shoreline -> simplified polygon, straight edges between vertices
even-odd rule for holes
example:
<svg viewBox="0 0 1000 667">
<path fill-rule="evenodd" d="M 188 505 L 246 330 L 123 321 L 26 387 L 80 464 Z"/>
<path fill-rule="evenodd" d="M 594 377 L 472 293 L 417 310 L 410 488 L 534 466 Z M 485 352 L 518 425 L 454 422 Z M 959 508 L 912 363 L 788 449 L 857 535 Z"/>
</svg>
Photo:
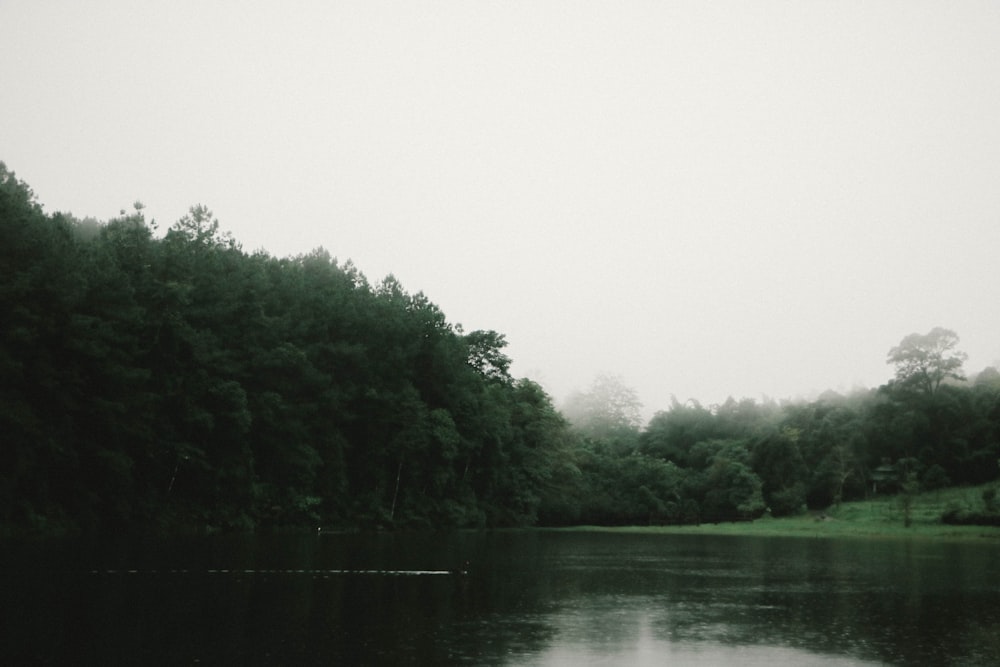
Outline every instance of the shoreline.
<svg viewBox="0 0 1000 667">
<path fill-rule="evenodd" d="M 587 525 L 563 527 L 537 527 L 536 530 L 574 532 L 592 532 L 727 536 L 740 537 L 785 537 L 815 539 L 873 539 L 957 541 L 1000 541 L 1000 529 L 987 526 L 954 526 L 943 524 L 914 524 L 908 527 L 890 524 L 861 524 L 833 519 L 823 520 L 807 517 L 759 519 L 755 521 L 711 524 L 655 526 L 607 526 Z"/>
</svg>

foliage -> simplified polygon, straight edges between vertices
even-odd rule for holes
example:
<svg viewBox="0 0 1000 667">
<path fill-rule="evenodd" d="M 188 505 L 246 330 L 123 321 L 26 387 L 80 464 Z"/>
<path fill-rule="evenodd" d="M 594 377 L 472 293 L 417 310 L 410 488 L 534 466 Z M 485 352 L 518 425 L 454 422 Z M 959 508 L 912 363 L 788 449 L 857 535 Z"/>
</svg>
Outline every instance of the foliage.
<svg viewBox="0 0 1000 667">
<path fill-rule="evenodd" d="M 764 518 L 751 522 L 727 522 L 692 525 L 610 527 L 590 527 L 592 531 L 741 536 L 853 539 L 899 539 L 903 540 L 926 539 L 956 541 L 996 542 L 1000 537 L 1000 532 L 973 525 L 948 524 L 942 521 L 942 514 L 950 507 L 973 507 L 981 487 L 964 487 L 938 491 L 921 493 L 914 497 L 911 511 L 912 521 L 910 528 L 903 525 L 901 509 L 896 497 L 879 497 L 866 500 L 844 501 L 840 507 L 824 512 L 817 511 L 792 517 Z"/>
<path fill-rule="evenodd" d="M 941 327 L 936 327 L 926 334 L 913 333 L 905 337 L 900 344 L 889 351 L 887 362 L 896 367 L 896 379 L 899 384 L 927 394 L 935 394 L 945 379 L 965 380 L 960 371 L 967 354 L 954 350 L 960 340 L 955 332 Z"/>
<path fill-rule="evenodd" d="M 323 249 L 288 259 L 244 251 L 205 206 L 195 206 L 160 237 L 140 204 L 103 224 L 44 211 L 31 190 L 0 162 L 0 525 L 8 529 L 45 531 L 132 526 L 249 529 L 258 526 L 336 525 L 345 527 L 686 524 L 802 514 L 805 508 L 839 514 L 854 501 L 893 493 L 894 521 L 921 524 L 920 494 L 949 486 L 992 483 L 1000 471 L 1000 372 L 990 367 L 963 383 L 957 334 L 943 328 L 908 336 L 887 355 L 897 374 L 881 388 L 843 396 L 828 391 L 812 402 L 783 403 L 731 399 L 711 406 L 675 400 L 642 427 L 638 395 L 617 376 L 605 375 L 567 401 L 562 415 L 538 383 L 512 377 L 505 336 L 495 331 L 463 332 L 422 293 L 411 294 L 391 275 L 372 285 L 350 262 L 341 263 Z M 995 491 L 979 505 L 966 503 L 948 509 L 952 521 L 995 514 Z"/>
<path fill-rule="evenodd" d="M 245 254 L 205 206 L 196 206 L 157 240 L 140 207 L 96 228 L 65 215 L 45 215 L 30 189 L 0 164 L 0 371 L 0 431 L 5 434 L 0 489 L 0 523 L 25 529 L 109 527 L 117 525 L 190 526 L 243 529 L 259 525 L 522 525 L 534 522 L 541 497 L 563 483 L 568 427 L 538 384 L 510 378 L 505 337 L 495 332 L 462 333 L 422 294 L 409 294 L 392 275 L 373 287 L 350 263 L 341 264 L 324 250 L 282 260 L 263 253 Z"/>
<path fill-rule="evenodd" d="M 627 386 L 619 376 L 605 374 L 597 376 L 587 391 L 573 393 L 563 407 L 563 411 L 576 430 L 585 436 L 597 438 L 624 438 L 628 439 L 637 435 L 641 425 L 641 404 L 634 389 Z"/>
<path fill-rule="evenodd" d="M 942 522 L 951 525 L 967 525 L 1000 526 L 1000 506 L 997 502 L 998 486 L 989 486 L 982 489 L 980 496 L 982 501 L 980 507 L 976 507 L 971 503 L 952 503 L 941 516 Z"/>
</svg>

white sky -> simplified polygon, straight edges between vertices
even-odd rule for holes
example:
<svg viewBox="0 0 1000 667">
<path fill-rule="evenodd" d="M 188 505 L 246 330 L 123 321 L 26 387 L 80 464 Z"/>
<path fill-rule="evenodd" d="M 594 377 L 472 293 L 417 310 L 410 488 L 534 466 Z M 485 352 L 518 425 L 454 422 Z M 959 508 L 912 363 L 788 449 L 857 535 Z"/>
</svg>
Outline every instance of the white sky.
<svg viewBox="0 0 1000 667">
<path fill-rule="evenodd" d="M 139 198 L 164 230 L 197 202 L 207 205 L 248 251 L 261 248 L 281 257 L 323 246 L 341 260 L 352 259 L 373 283 L 391 271 L 410 292 L 424 291 L 454 323 L 506 333 L 517 373 L 540 381 L 558 402 L 602 372 L 618 374 L 639 393 L 647 416 L 678 399 L 792 398 L 883 383 L 892 376 L 885 354 L 906 335 L 941 325 L 957 331 L 972 373 L 1000 360 L 1000 3 L 954 1 L 519 1 L 273 2 L 0 0 L 0 159 L 32 186 L 47 210 L 107 219 Z"/>
</svg>

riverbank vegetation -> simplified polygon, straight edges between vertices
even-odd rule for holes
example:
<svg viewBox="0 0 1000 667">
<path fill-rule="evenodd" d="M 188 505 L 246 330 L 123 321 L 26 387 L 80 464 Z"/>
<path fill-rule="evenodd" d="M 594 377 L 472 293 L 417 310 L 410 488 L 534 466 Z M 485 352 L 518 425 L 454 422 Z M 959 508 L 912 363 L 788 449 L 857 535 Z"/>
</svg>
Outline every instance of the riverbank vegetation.
<svg viewBox="0 0 1000 667">
<path fill-rule="evenodd" d="M 973 525 L 957 525 L 942 521 L 942 517 L 956 511 L 974 513 L 982 512 L 984 495 L 989 496 L 997 489 L 993 483 L 974 487 L 956 487 L 920 493 L 911 499 L 911 520 L 908 526 L 904 520 L 906 509 L 902 498 L 894 494 L 881 495 L 870 499 L 845 502 L 826 511 L 812 510 L 791 516 L 777 518 L 766 516 L 754 521 L 745 521 L 659 526 L 630 526 L 616 527 L 598 526 L 576 527 L 572 530 L 581 530 L 719 535 L 777 537 L 797 537 L 922 538 L 964 540 L 1000 539 L 1000 532 L 991 526 Z"/>
<path fill-rule="evenodd" d="M 928 490 L 993 483 L 1000 458 L 1000 373 L 993 367 L 966 378 L 956 333 L 943 329 L 907 336 L 887 354 L 896 374 L 882 387 L 843 395 L 829 392 L 810 402 L 735 400 L 709 406 L 676 400 L 642 425 L 637 397 L 619 378 L 602 376 L 559 408 L 536 382 L 511 376 L 503 333 L 462 330 L 422 293 L 411 294 L 392 275 L 372 284 L 351 262 L 341 262 L 322 249 L 287 259 L 246 252 L 202 205 L 161 232 L 139 203 L 113 220 L 98 221 L 43 211 L 30 188 L 0 163 L 0 457 L 0 523 L 6 532 L 123 528 L 244 530 L 274 526 L 322 526 L 351 528 L 607 525 L 680 525 L 794 516 L 821 509 L 835 518 L 855 501 L 889 496 L 903 508 L 898 523 L 916 525 L 922 520 L 913 499 Z M 998 511 L 984 488 L 983 505 L 941 509 L 954 523 L 989 523 Z"/>
</svg>

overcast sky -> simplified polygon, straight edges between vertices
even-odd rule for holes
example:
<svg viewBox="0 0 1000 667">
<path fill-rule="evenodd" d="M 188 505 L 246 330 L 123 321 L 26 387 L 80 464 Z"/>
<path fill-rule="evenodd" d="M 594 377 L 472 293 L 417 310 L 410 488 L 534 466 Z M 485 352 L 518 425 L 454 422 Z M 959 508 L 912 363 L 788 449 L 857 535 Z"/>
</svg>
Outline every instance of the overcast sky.
<svg viewBox="0 0 1000 667">
<path fill-rule="evenodd" d="M 602 373 L 617 374 L 640 394 L 646 417 L 677 399 L 717 403 L 729 396 L 786 399 L 885 383 L 892 375 L 885 353 L 907 334 L 944 326 L 958 332 L 972 373 L 1000 359 L 1000 2 L 616 1 L 268 2 L 0 0 L 0 159 L 32 186 L 46 210 L 107 219 L 140 199 L 163 230 L 200 202 L 248 249 L 293 256 L 321 246 L 341 260 L 352 259 L 373 283 L 392 272 L 410 292 L 423 291 L 455 324 L 506 333 L 515 374 L 539 380 L 558 402 Z"/>
</svg>

